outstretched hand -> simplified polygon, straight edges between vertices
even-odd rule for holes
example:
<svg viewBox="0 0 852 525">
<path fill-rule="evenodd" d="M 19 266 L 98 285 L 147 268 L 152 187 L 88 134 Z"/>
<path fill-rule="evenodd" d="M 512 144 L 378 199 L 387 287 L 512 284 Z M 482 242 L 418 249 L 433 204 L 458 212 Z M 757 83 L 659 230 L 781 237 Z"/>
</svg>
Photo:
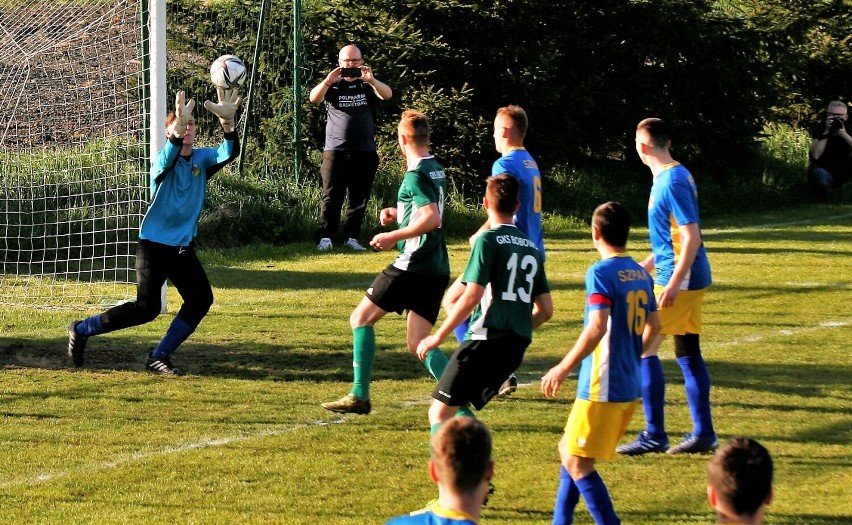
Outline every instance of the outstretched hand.
<svg viewBox="0 0 852 525">
<path fill-rule="evenodd" d="M 187 130 L 188 125 L 193 118 L 192 114 L 195 106 L 195 101 L 192 99 L 186 101 L 184 91 L 178 91 L 176 95 L 175 108 L 175 116 L 176 118 L 172 128 L 172 132 L 175 137 L 183 137 Z"/>
<path fill-rule="evenodd" d="M 550 369 L 541 379 L 541 392 L 547 397 L 556 397 L 560 387 L 567 377 L 569 370 L 564 370 L 559 364 Z"/>
<path fill-rule="evenodd" d="M 240 94 L 238 89 L 228 90 L 217 87 L 217 94 L 218 102 L 215 103 L 208 100 L 204 102 L 204 107 L 218 117 L 225 132 L 230 132 L 235 130 L 235 118 L 236 112 L 242 101 Z"/>
</svg>

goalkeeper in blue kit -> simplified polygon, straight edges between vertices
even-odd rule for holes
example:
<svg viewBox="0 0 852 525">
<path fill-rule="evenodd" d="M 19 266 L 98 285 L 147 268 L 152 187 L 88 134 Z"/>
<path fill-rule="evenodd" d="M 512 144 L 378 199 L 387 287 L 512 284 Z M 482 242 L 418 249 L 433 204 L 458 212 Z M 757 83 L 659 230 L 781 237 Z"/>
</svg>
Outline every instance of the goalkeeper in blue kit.
<svg viewBox="0 0 852 525">
<path fill-rule="evenodd" d="M 224 139 L 218 148 L 193 148 L 197 125 L 193 115 L 195 101 L 187 100 L 183 91 L 177 92 L 175 110 L 166 118 L 167 140 L 152 166 L 150 177 L 151 201 L 141 224 L 136 258 L 137 300 L 116 306 L 103 313 L 69 323 L 67 355 L 76 367 L 82 366 L 88 338 L 94 336 L 150 322 L 161 313 L 161 289 L 167 279 L 176 287 L 184 302 L 162 339 L 146 361 L 146 370 L 157 374 L 182 375 L 181 371 L 172 365 L 171 355 L 195 330 L 213 303 L 212 288 L 194 248 L 197 226 L 206 194 L 206 186 L 209 179 L 239 155 L 238 136 L 235 130 L 235 114 L 242 100 L 238 91 L 218 88 L 218 102 L 206 101 L 203 106 L 218 117 L 224 132 Z"/>
</svg>

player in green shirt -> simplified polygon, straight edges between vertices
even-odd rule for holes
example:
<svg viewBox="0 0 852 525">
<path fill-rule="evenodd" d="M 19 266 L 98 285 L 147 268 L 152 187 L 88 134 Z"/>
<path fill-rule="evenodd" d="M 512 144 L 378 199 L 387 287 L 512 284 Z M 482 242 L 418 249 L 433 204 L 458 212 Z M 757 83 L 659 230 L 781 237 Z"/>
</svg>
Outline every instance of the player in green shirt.
<svg viewBox="0 0 852 525">
<path fill-rule="evenodd" d="M 463 278 L 466 285 L 463 294 L 454 304 L 446 319 L 434 334 L 423 339 L 417 349 L 418 358 L 427 359 L 461 321 L 470 316 L 470 325 L 464 340 L 452 356 L 433 393 L 433 402 L 429 410 L 429 420 L 433 433 L 461 407 L 469 403 L 479 410 L 495 395 L 506 378 L 517 369 L 532 338 L 532 330 L 551 318 L 553 311 L 552 300 L 544 268 L 544 258 L 536 245 L 513 224 L 513 215 L 518 207 L 519 182 L 507 173 L 488 178 L 484 202 L 491 227 L 476 238 Z"/>
<path fill-rule="evenodd" d="M 441 228 L 446 188 L 446 176 L 443 168 L 429 151 L 429 129 L 427 117 L 421 111 L 404 111 L 398 127 L 398 141 L 407 163 L 407 169 L 399 189 L 397 208 L 382 208 L 379 219 L 383 226 L 396 221 L 400 227 L 392 231 L 376 234 L 369 244 L 377 250 L 387 250 L 397 246 L 399 253 L 394 262 L 377 276 L 350 317 L 353 336 L 353 356 L 354 384 L 350 393 L 338 400 L 321 404 L 328 410 L 341 413 L 369 414 L 371 410 L 369 391 L 376 348 L 374 325 L 390 311 L 401 313 L 407 311 L 407 348 L 414 353 L 422 339 L 429 335 L 437 319 L 443 294 L 449 282 L 449 261 L 443 233 Z M 429 354 L 423 362 L 435 379 L 440 378 L 447 363 L 447 356 L 439 350 Z"/>
</svg>

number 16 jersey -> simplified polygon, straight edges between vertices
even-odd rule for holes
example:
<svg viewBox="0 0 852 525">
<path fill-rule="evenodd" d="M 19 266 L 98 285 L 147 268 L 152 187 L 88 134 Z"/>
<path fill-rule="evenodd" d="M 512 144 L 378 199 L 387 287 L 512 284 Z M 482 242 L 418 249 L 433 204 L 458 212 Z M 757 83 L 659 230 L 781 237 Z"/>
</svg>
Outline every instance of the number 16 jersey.
<svg viewBox="0 0 852 525">
<path fill-rule="evenodd" d="M 463 278 L 464 283 L 476 283 L 486 288 L 481 300 L 472 313 L 466 340 L 487 340 L 513 335 L 532 340 L 532 309 L 535 298 L 550 291 L 545 272 L 542 254 L 534 243 L 514 225 L 501 224 L 484 231 L 476 239 Z"/>
<path fill-rule="evenodd" d="M 609 309 L 607 332 L 593 352 L 582 361 L 578 379 L 577 398 L 597 402 L 629 402 L 641 397 L 640 362 L 643 346 L 642 338 L 648 316 L 657 309 L 652 280 L 649 274 L 625 252 L 602 259 L 589 268 L 586 274 L 586 302 L 584 312 L 584 326 L 588 324 L 590 312 L 596 310 Z"/>
</svg>

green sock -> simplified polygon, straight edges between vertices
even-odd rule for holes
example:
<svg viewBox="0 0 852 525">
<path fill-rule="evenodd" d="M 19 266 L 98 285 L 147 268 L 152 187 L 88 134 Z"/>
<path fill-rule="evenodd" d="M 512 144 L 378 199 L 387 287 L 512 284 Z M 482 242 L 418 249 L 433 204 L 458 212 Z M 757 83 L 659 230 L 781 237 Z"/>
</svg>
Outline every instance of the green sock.
<svg viewBox="0 0 852 525">
<path fill-rule="evenodd" d="M 475 419 L 476 417 L 474 413 L 471 409 L 469 405 L 465 405 L 465 406 L 460 407 L 458 411 L 455 414 L 455 416 L 463 416 L 470 417 Z"/>
<path fill-rule="evenodd" d="M 432 424 L 430 427 L 430 437 L 435 435 L 440 428 L 443 424 L 443 422 L 439 422 L 439 423 Z"/>
<path fill-rule="evenodd" d="M 428 352 L 424 361 L 424 365 L 426 368 L 436 380 L 440 379 L 448 363 L 448 359 L 444 353 L 438 347 L 433 350 Z"/>
<path fill-rule="evenodd" d="M 370 385 L 372 377 L 372 371 L 376 350 L 375 334 L 374 327 L 370 326 L 360 326 L 352 329 L 353 337 L 353 368 L 354 382 L 352 392 L 359 399 L 370 399 Z"/>
</svg>

